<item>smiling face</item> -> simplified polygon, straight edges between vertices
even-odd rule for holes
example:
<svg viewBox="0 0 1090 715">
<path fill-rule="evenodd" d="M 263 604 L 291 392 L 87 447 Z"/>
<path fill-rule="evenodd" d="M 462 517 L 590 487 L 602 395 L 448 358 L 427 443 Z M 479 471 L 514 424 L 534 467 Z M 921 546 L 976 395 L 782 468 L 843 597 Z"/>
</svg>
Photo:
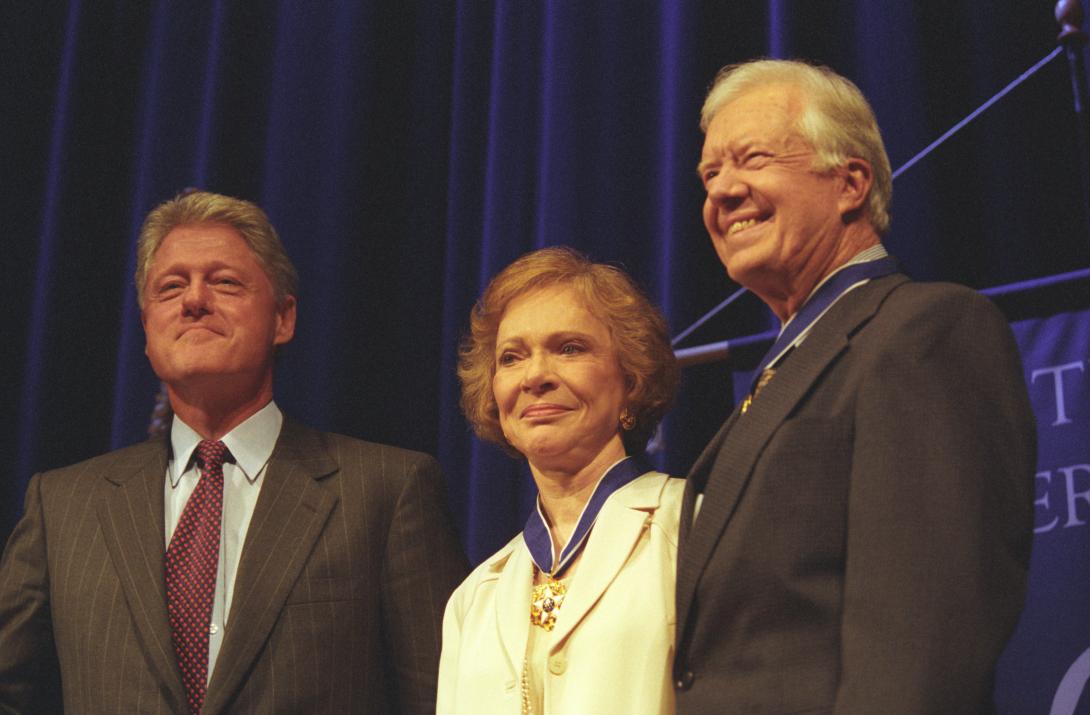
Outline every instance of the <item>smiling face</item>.
<svg viewBox="0 0 1090 715">
<path fill-rule="evenodd" d="M 295 321 L 295 298 L 289 295 L 278 308 L 270 280 L 247 243 L 232 227 L 222 224 L 183 225 L 170 231 L 155 253 L 145 282 L 142 318 L 146 336 L 146 353 L 157 376 L 174 392 L 204 385 L 220 394 L 235 393 L 243 400 L 271 398 L 271 379 L 275 346 L 288 342 L 293 336 Z"/>
<path fill-rule="evenodd" d="M 508 442 L 526 457 L 535 471 L 553 470 L 573 473 L 595 462 L 605 467 L 624 456 L 619 420 L 626 401 L 625 381 L 609 328 L 586 308 L 582 297 L 572 286 L 560 285 L 535 290 L 512 300 L 506 308 L 497 333 L 495 373 L 492 384 L 502 430 Z"/>
<path fill-rule="evenodd" d="M 751 89 L 721 106 L 709 124 L 698 170 L 707 193 L 702 216 L 717 253 L 732 279 L 754 291 L 778 313 L 792 313 L 819 280 L 852 256 L 844 257 L 845 215 L 860 205 L 844 179 L 851 173 L 838 170 L 820 173 L 812 169 L 815 153 L 794 126 L 804 107 L 801 91 L 789 85 L 775 84 Z"/>
</svg>

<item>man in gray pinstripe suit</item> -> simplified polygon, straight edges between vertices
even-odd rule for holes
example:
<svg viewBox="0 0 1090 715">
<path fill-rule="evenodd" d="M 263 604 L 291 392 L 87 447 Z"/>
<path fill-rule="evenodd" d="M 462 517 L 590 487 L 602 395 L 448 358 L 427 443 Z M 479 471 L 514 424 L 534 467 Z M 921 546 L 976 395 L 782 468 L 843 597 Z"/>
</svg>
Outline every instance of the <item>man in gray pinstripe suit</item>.
<svg viewBox="0 0 1090 715">
<path fill-rule="evenodd" d="M 192 458 L 201 440 L 221 440 L 231 455 L 224 467 L 220 546 L 208 639 L 208 673 L 200 713 L 376 713 L 433 712 L 442 610 L 449 594 L 466 573 L 466 565 L 444 507 L 439 466 L 425 455 L 312 430 L 283 416 L 271 398 L 275 347 L 292 339 L 296 319 L 295 272 L 263 211 L 247 201 L 196 191 L 164 203 L 149 214 L 139 238 L 136 278 L 149 361 L 167 386 L 174 417 L 170 435 L 33 477 L 27 490 L 26 507 L 0 561 L 0 712 L 180 713 L 195 710 L 178 665 L 168 612 L 163 555 L 202 471 Z"/>
</svg>

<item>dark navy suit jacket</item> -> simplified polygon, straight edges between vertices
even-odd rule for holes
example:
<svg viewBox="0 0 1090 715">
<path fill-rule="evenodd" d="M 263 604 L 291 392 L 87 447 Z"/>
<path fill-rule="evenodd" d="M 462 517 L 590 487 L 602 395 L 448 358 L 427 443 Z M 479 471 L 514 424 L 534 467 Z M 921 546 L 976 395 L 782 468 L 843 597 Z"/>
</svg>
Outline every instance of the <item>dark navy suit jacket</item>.
<svg viewBox="0 0 1090 715">
<path fill-rule="evenodd" d="M 895 273 L 845 294 L 786 359 L 745 415 L 735 411 L 692 468 L 682 514 L 677 590 L 678 640 L 674 672 L 679 713 L 752 713 L 939 714 L 990 712 L 995 662 L 1015 626 L 1024 599 L 1031 540 L 1036 433 L 1018 353 L 1005 318 L 988 299 L 959 285 L 914 283 Z M 694 496 L 703 491 L 702 508 L 693 522 Z"/>
</svg>

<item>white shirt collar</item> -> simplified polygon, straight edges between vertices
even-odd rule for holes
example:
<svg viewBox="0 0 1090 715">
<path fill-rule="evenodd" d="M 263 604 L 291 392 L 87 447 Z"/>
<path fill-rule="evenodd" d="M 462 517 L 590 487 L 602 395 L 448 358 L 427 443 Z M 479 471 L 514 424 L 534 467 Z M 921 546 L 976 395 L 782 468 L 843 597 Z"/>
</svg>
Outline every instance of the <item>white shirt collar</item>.
<svg viewBox="0 0 1090 715">
<path fill-rule="evenodd" d="M 850 266 L 857 264 L 878 260 L 887 257 L 889 254 L 883 245 L 879 243 L 861 251 L 822 279 L 811 291 L 802 305 L 806 304 L 822 286 L 838 273 Z M 782 323 L 780 333 L 784 331 L 797 314 L 797 310 L 788 320 Z M 849 288 L 849 290 L 870 281 L 865 279 Z"/>
<path fill-rule="evenodd" d="M 232 456 L 237 467 L 241 469 L 247 480 L 252 484 L 270 458 L 283 423 L 283 416 L 273 400 L 237 426 L 222 438 Z M 176 487 L 190 463 L 193 452 L 203 438 L 175 414 L 172 423 L 171 432 L 172 460 L 168 468 L 171 487 Z"/>
</svg>

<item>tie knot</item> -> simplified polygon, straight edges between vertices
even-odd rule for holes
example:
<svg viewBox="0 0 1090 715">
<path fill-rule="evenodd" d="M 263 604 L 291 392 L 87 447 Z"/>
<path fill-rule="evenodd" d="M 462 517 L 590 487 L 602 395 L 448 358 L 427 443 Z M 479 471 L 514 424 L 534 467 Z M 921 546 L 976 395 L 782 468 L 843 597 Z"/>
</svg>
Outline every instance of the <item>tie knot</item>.
<svg viewBox="0 0 1090 715">
<path fill-rule="evenodd" d="M 230 453 L 226 445 L 221 441 L 203 440 L 197 446 L 197 454 L 205 470 L 214 470 L 223 466 L 221 465 L 231 457 Z"/>
</svg>

